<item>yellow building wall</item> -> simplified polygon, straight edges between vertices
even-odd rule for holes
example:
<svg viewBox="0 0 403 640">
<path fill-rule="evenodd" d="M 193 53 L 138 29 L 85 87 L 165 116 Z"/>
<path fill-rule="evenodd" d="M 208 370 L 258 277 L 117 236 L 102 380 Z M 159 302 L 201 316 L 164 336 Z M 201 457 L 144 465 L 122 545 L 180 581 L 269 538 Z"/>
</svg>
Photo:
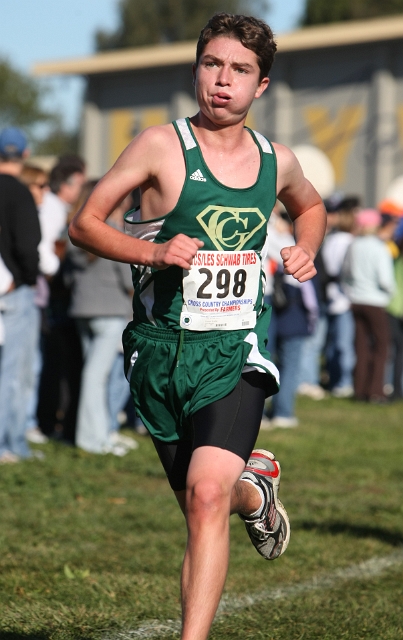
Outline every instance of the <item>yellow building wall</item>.
<svg viewBox="0 0 403 640">
<path fill-rule="evenodd" d="M 363 105 L 357 104 L 340 107 L 335 116 L 332 119 L 329 108 L 322 106 L 309 106 L 304 109 L 304 117 L 310 131 L 312 142 L 327 155 L 334 169 L 335 173 L 336 185 L 344 184 L 347 161 L 358 132 L 362 125 L 366 114 L 366 110 Z"/>
<path fill-rule="evenodd" d="M 108 160 L 110 165 L 114 163 L 120 154 L 133 138 L 134 117 L 134 113 L 132 109 L 120 109 L 109 112 L 109 146 L 109 156 Z"/>
<path fill-rule="evenodd" d="M 108 143 L 109 153 L 108 155 L 109 165 L 112 165 L 118 157 L 135 136 L 141 131 L 151 126 L 166 124 L 168 120 L 169 113 L 167 107 L 152 107 L 140 110 L 130 109 L 118 109 L 114 110 L 109 113 L 109 138 Z"/>
</svg>

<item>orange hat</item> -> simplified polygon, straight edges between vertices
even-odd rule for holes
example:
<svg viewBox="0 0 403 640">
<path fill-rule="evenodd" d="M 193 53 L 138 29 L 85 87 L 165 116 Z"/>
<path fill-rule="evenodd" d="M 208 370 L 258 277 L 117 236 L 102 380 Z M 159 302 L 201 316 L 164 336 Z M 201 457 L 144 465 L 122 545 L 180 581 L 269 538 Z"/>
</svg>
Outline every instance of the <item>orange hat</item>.
<svg viewBox="0 0 403 640">
<path fill-rule="evenodd" d="M 383 214 L 387 214 L 400 217 L 403 216 L 403 207 L 394 201 L 389 199 L 386 199 L 381 201 L 378 205 L 378 210 Z"/>
</svg>

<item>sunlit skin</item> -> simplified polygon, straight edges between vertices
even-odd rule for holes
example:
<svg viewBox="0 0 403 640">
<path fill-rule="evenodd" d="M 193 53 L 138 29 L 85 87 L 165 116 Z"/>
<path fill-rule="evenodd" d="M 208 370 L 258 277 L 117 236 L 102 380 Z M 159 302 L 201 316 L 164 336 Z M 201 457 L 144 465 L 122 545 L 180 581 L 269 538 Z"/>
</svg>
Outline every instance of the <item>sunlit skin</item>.
<svg viewBox="0 0 403 640">
<path fill-rule="evenodd" d="M 236 39 L 220 37 L 211 41 L 206 46 L 197 67 L 192 68 L 196 95 L 200 108 L 199 113 L 191 119 L 194 130 L 205 159 L 210 169 L 220 182 L 234 188 L 246 188 L 254 184 L 258 176 L 260 165 L 260 157 L 259 150 L 248 132 L 243 128 L 249 108 L 253 100 L 260 97 L 269 84 L 269 78 L 260 79 L 260 70 L 256 54 L 245 47 Z"/>
<path fill-rule="evenodd" d="M 226 37 L 221 37 L 212 40 L 207 44 L 200 59 L 198 66 L 193 68 L 193 73 L 196 96 L 200 110 L 196 121 L 210 129 L 211 124 L 218 126 L 225 126 L 240 124 L 242 128 L 252 101 L 259 98 L 269 85 L 269 78 L 265 77 L 260 81 L 260 70 L 256 54 L 242 45 L 240 41 Z"/>
<path fill-rule="evenodd" d="M 175 207 L 182 189 L 186 173 L 181 145 L 173 127 L 169 124 L 148 129 L 139 134 L 129 145 L 109 172 L 99 182 L 86 204 L 77 215 L 70 226 L 70 235 L 73 242 L 98 255 L 124 262 L 149 265 L 161 269 L 173 264 L 188 269 L 197 250 L 204 245 L 200 240 L 179 234 L 167 243 L 157 245 L 127 236 L 105 224 L 105 220 L 131 190 L 140 186 L 142 193 L 142 219 L 148 220 L 165 215 Z M 259 70 L 256 55 L 234 38 L 221 37 L 212 40 L 207 44 L 194 75 L 196 94 L 201 103 L 199 113 L 190 120 L 210 170 L 224 185 L 242 188 L 250 186 L 256 181 L 259 169 L 259 153 L 251 137 L 243 128 L 248 109 L 255 98 L 260 96 L 268 85 L 268 79 L 259 80 Z M 278 168 L 277 189 L 278 197 L 285 205 L 294 222 L 297 246 L 283 249 L 282 255 L 286 272 L 303 282 L 317 273 L 312 261 L 322 240 L 326 217 L 320 197 L 303 175 L 300 166 L 293 153 L 283 145 L 275 144 Z"/>
<path fill-rule="evenodd" d="M 186 176 L 185 162 L 180 142 L 172 124 L 145 130 L 131 142 L 112 168 L 96 186 L 85 205 L 70 224 L 70 237 L 74 243 L 95 254 L 123 262 L 148 265 L 161 270 L 173 264 L 188 270 L 196 253 L 204 244 L 198 239 L 179 234 L 164 244 L 147 242 L 125 235 L 105 224 L 106 219 L 132 189 L 141 187 L 141 214 L 144 221 L 164 216 L 177 205 Z M 228 567 L 229 545 L 229 513 L 251 514 L 260 506 L 261 498 L 253 486 L 238 480 L 246 462 L 236 454 L 218 447 L 201 446 L 193 452 L 187 476 L 187 490 L 175 493 L 186 518 L 188 537 L 182 572 L 182 625 L 181 640 L 206 640 L 223 590 Z M 210 41 L 206 46 L 197 67 L 193 69 L 194 84 L 200 111 L 190 119 L 193 130 L 210 171 L 225 187 L 246 188 L 255 184 L 259 174 L 260 154 L 251 134 L 243 127 L 252 101 L 260 97 L 269 84 L 268 77 L 261 80 L 257 56 L 234 38 L 220 37 Z M 324 235 L 326 216 L 320 196 L 304 177 L 295 155 L 283 145 L 274 145 L 277 158 L 277 193 L 294 221 L 296 245 L 281 250 L 285 271 L 302 282 L 312 277 L 316 272 L 313 261 Z"/>
</svg>

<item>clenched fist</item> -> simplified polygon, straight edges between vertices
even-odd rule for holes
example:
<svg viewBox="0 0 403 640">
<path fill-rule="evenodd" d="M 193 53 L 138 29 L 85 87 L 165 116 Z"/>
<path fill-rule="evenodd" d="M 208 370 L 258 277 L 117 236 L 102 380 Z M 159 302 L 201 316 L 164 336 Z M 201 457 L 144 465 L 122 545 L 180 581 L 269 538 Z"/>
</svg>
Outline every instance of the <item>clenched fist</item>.
<svg viewBox="0 0 403 640">
<path fill-rule="evenodd" d="M 280 252 L 283 260 L 284 272 L 287 275 L 291 275 L 301 283 L 311 279 L 317 272 L 313 260 L 309 255 L 307 251 L 300 246 L 297 245 L 289 247 L 284 247 Z"/>
<path fill-rule="evenodd" d="M 175 265 L 187 270 L 191 268 L 192 262 L 197 250 L 203 247 L 204 243 L 196 238 L 191 238 L 183 234 L 179 234 L 164 244 L 153 244 L 153 255 L 151 261 L 151 266 L 158 269 L 165 269 L 170 266 Z"/>
</svg>

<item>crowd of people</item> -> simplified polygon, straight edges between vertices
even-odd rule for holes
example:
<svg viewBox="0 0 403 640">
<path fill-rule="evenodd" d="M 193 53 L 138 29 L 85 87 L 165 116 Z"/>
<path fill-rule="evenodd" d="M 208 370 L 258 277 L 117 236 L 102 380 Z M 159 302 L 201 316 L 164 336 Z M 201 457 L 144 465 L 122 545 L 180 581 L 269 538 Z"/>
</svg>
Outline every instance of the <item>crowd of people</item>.
<svg viewBox="0 0 403 640">
<path fill-rule="evenodd" d="M 74 154 L 60 157 L 49 173 L 29 161 L 26 135 L 17 128 L 9 127 L 0 132 L 0 444 L 0 463 L 12 463 L 42 453 L 29 447 L 29 442 L 44 443 L 50 438 L 96 453 L 110 453 L 121 456 L 138 446 L 135 439 L 120 434 L 118 416 L 126 406 L 129 414 L 135 412 L 129 401 L 129 388 L 123 372 L 121 334 L 131 315 L 132 280 L 130 266 L 97 257 L 72 245 L 67 234 L 68 224 L 95 186 L 96 180 L 87 180 L 84 161 Z M 110 224 L 123 229 L 123 213 L 132 206 L 130 196 L 111 216 Z M 130 420 L 135 425 L 135 415 Z"/>
<path fill-rule="evenodd" d="M 187 525 L 187 541 L 181 575 L 182 639 L 206 640 L 223 591 L 229 564 L 230 514 L 238 514 L 255 549 L 266 561 L 281 557 L 290 541 L 289 517 L 278 496 L 282 467 L 273 452 L 254 448 L 262 424 L 270 428 L 297 426 L 293 400 L 297 391 L 323 392 L 375 403 L 385 403 L 385 372 L 389 348 L 389 324 L 394 335 L 393 396 L 401 396 L 400 341 L 402 316 L 401 303 L 400 212 L 362 209 L 358 200 L 330 201 L 326 211 L 319 193 L 305 177 L 293 152 L 245 126 L 249 107 L 266 91 L 277 44 L 269 25 L 248 15 L 215 14 L 200 33 L 192 72 L 199 113 L 164 126 L 151 127 L 135 138 L 99 182 L 86 180 L 84 162 L 75 156 L 61 157 L 48 176 L 26 162 L 26 139 L 21 131 L 9 128 L 0 132 L 0 224 L 2 348 L 0 366 L 0 462 L 15 462 L 32 455 L 26 440 L 53 436 L 95 454 L 124 455 L 136 442 L 116 431 L 116 415 L 130 393 L 122 373 L 121 332 L 131 314 L 130 297 L 134 288 L 132 318 L 123 333 L 124 359 L 134 406 L 145 423 Z M 133 192 L 142 188 L 141 207 L 126 216 L 128 234 L 121 234 L 124 210 L 133 209 Z M 326 218 L 330 230 L 314 263 L 325 234 Z M 267 287 L 263 289 L 263 258 Z"/>
<path fill-rule="evenodd" d="M 267 273 L 266 300 L 273 307 L 269 336 L 269 349 L 280 370 L 281 382 L 280 392 L 267 407 L 262 424 L 263 428 L 281 427 L 285 428 L 296 427 L 299 421 L 295 413 L 295 398 L 297 394 L 320 400 L 331 394 L 334 398 L 350 398 L 356 401 L 380 404 L 388 403 L 403 398 L 403 206 L 388 200 L 381 201 L 377 209 L 362 208 L 358 196 L 345 197 L 337 194 L 325 201 L 327 212 L 327 234 L 315 261 L 317 275 L 310 281 L 302 284 L 281 273 L 279 248 L 291 242 L 289 219 L 286 213 L 274 211 L 269 226 L 266 269 Z"/>
<path fill-rule="evenodd" d="M 121 334 L 131 315 L 132 277 L 129 265 L 101 258 L 72 245 L 66 232 L 70 221 L 88 197 L 97 181 L 87 180 L 84 160 L 75 155 L 62 155 L 49 173 L 29 162 L 26 137 L 21 130 L 10 127 L 0 132 L 0 463 L 15 462 L 41 453 L 29 448 L 29 442 L 44 443 L 51 437 L 94 453 L 121 455 L 138 446 L 137 441 L 118 432 L 122 415 L 141 433 L 146 432 L 134 411 L 124 373 Z M 326 238 L 316 260 L 317 274 L 313 280 L 302 283 L 282 273 L 280 250 L 293 243 L 291 220 L 276 207 L 269 222 L 266 249 L 266 302 L 273 307 L 267 347 L 281 372 L 281 389 L 266 405 L 262 428 L 298 426 L 294 400 L 298 393 L 320 401 L 327 395 L 381 404 L 402 398 L 403 350 L 403 208 L 391 201 L 381 202 L 378 209 L 363 209 L 357 197 L 334 196 L 326 201 L 328 226 Z M 123 214 L 134 206 L 130 195 L 109 218 L 108 224 L 123 231 Z"/>
</svg>

